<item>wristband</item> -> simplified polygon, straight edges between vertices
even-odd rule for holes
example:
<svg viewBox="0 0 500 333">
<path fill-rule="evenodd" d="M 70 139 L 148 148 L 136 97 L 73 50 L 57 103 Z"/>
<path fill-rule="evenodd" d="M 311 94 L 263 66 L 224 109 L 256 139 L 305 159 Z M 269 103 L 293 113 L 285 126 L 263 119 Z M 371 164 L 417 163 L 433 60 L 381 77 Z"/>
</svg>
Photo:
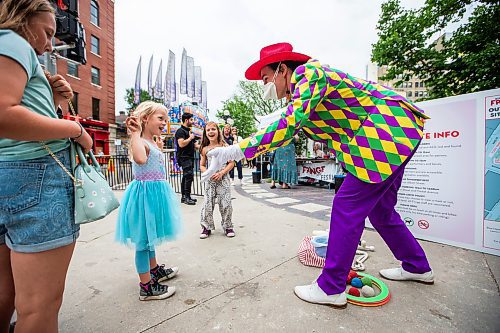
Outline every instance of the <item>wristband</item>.
<svg viewBox="0 0 500 333">
<path fill-rule="evenodd" d="M 74 137 L 71 138 L 74 140 L 78 139 L 83 136 L 84 129 L 82 125 L 80 124 L 82 123 L 76 122 L 80 127 L 80 134 L 78 136 Z"/>
</svg>

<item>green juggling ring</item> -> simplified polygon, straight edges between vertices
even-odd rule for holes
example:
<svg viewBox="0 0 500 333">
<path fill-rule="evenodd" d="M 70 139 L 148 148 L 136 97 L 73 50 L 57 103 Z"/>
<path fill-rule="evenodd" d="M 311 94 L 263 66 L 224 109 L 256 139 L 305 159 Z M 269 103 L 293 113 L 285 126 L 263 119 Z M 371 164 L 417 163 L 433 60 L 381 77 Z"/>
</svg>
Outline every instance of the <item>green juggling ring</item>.
<svg viewBox="0 0 500 333">
<path fill-rule="evenodd" d="M 386 284 L 382 281 L 368 274 L 357 272 L 358 275 L 362 277 L 367 277 L 371 280 L 373 285 L 377 287 L 381 291 L 377 296 L 367 298 L 363 297 L 358 297 L 347 294 L 347 298 L 348 302 L 356 305 L 365 306 L 377 306 L 382 305 L 388 302 L 390 298 L 390 293 L 388 288 Z"/>
</svg>

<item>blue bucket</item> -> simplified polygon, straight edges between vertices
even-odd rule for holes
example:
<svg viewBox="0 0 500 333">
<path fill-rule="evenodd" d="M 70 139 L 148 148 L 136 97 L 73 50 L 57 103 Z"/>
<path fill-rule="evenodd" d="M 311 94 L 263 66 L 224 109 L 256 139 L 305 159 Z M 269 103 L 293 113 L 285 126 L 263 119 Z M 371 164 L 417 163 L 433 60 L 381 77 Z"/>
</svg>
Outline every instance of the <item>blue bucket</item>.
<svg viewBox="0 0 500 333">
<path fill-rule="evenodd" d="M 311 244 L 314 246 L 316 254 L 321 257 L 324 258 L 326 257 L 326 254 L 328 242 L 328 235 L 324 235 L 320 236 L 316 236 L 311 239 Z"/>
</svg>

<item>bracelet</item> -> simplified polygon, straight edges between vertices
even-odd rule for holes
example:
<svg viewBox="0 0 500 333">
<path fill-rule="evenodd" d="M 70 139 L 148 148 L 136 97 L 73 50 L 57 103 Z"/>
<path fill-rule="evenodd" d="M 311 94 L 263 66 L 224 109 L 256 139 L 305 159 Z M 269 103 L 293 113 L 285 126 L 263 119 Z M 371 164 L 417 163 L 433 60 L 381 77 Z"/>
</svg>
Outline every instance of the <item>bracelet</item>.
<svg viewBox="0 0 500 333">
<path fill-rule="evenodd" d="M 78 136 L 74 137 L 71 138 L 74 140 L 78 139 L 83 136 L 84 130 L 83 126 L 80 124 L 82 123 L 76 122 L 80 127 L 80 134 Z"/>
</svg>

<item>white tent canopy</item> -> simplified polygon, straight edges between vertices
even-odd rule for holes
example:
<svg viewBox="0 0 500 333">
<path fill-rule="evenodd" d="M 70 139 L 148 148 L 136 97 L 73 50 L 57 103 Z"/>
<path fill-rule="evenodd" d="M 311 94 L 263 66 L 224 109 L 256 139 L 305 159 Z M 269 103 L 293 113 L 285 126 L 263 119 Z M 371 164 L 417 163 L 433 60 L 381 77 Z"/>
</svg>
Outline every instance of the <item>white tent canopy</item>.
<svg viewBox="0 0 500 333">
<path fill-rule="evenodd" d="M 280 118 L 282 113 L 286 111 L 286 106 L 285 108 L 281 108 L 267 115 L 259 117 L 257 117 L 259 122 L 257 129 L 259 131 L 265 128 L 269 125 L 276 121 Z"/>
</svg>

